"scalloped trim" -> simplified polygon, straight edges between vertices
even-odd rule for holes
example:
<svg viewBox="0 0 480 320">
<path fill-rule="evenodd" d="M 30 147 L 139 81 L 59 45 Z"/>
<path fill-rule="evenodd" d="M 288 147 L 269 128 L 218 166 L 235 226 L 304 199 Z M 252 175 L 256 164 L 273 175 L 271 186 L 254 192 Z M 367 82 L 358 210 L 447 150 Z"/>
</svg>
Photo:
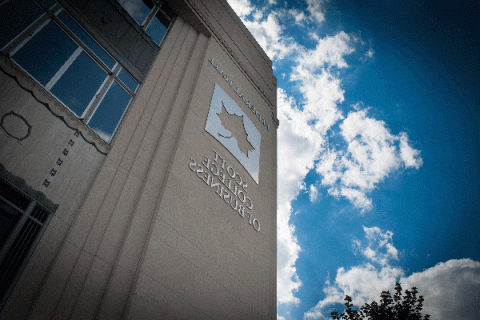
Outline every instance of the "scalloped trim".
<svg viewBox="0 0 480 320">
<path fill-rule="evenodd" d="M 75 132 L 78 132 L 85 142 L 93 146 L 100 154 L 106 155 L 109 153 L 105 152 L 104 152 L 100 149 L 99 148 L 95 142 L 91 141 L 90 141 L 84 136 L 83 132 L 69 125 L 63 116 L 55 113 L 51 108 L 49 104 L 40 100 L 35 94 L 33 91 L 27 88 L 23 85 L 20 82 L 16 76 L 11 74 L 4 69 L 0 64 L 0 71 L 1 71 L 6 75 L 11 78 L 16 82 L 18 86 L 27 92 L 39 103 L 46 107 L 47 110 L 54 116 L 62 121 L 67 127 Z"/>
</svg>

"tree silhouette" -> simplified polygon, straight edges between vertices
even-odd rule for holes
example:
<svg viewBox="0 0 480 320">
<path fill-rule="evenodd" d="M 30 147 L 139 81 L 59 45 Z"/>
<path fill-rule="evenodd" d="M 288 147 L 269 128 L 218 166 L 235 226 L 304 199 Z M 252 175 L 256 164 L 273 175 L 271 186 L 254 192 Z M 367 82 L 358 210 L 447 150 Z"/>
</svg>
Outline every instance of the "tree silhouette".
<svg viewBox="0 0 480 320">
<path fill-rule="evenodd" d="M 427 313 L 423 318 L 421 312 L 423 305 L 424 299 L 421 295 L 417 297 L 418 291 L 416 287 L 413 287 L 412 290 L 406 290 L 404 295 L 402 297 L 402 288 L 400 283 L 396 283 L 394 296 L 392 297 L 389 291 L 382 291 L 380 298 L 380 304 L 374 301 L 370 303 L 367 303 L 358 310 L 353 309 L 352 298 L 348 295 L 344 298 L 346 309 L 342 314 L 338 315 L 337 311 L 331 312 L 331 315 L 334 320 L 428 320 L 431 318 Z"/>
</svg>

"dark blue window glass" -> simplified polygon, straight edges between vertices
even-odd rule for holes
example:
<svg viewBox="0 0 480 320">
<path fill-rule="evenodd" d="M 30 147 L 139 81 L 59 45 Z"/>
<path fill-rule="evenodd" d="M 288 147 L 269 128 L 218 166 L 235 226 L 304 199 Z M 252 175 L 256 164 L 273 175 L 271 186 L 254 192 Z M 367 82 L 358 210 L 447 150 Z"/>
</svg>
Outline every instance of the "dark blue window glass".
<svg viewBox="0 0 480 320">
<path fill-rule="evenodd" d="M 96 93 L 102 83 L 106 78 L 106 73 L 83 51 L 52 88 L 51 92 L 74 112 L 79 116 L 81 116 L 92 98 Z"/>
<path fill-rule="evenodd" d="M 113 134 L 127 107 L 131 97 L 118 83 L 114 82 L 88 124 L 98 135 L 108 142 Z"/>
<path fill-rule="evenodd" d="M 128 88 L 134 92 L 138 86 L 138 83 L 123 69 L 119 72 L 118 77 Z"/>
<path fill-rule="evenodd" d="M 24 1 L 12 0 L 0 5 L 0 48 L 4 47 L 9 42 L 22 31 L 37 19 L 43 12 L 41 9 L 30 1 Z"/>
<path fill-rule="evenodd" d="M 167 31 L 168 25 L 169 24 L 165 25 L 159 20 L 158 21 L 158 17 L 155 17 L 151 22 L 147 28 L 146 30 L 147 34 L 153 39 L 155 43 L 160 44 L 164 37 Z"/>
<path fill-rule="evenodd" d="M 43 85 L 47 84 L 48 82 L 78 47 L 55 23 L 50 22 L 41 30 L 15 54 L 11 57 L 16 61 L 28 72 Z"/>
<path fill-rule="evenodd" d="M 78 37 L 107 65 L 110 69 L 114 67 L 115 62 L 91 37 L 64 11 L 63 10 L 58 16 L 59 19 Z"/>
</svg>

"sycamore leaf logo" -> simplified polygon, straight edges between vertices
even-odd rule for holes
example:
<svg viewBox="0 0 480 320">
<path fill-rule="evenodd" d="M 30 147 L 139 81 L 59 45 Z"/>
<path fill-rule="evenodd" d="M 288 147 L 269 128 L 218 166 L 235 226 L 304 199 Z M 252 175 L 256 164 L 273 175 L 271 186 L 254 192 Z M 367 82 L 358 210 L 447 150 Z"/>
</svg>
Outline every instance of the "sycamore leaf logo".
<svg viewBox="0 0 480 320">
<path fill-rule="evenodd" d="M 261 134 L 245 112 L 237 104 L 217 83 L 215 86 L 205 126 L 205 130 L 234 156 L 245 169 L 258 185 L 261 142 Z"/>
<path fill-rule="evenodd" d="M 221 123 L 226 130 L 230 131 L 230 136 L 225 136 L 220 133 L 217 134 L 224 138 L 228 139 L 232 138 L 236 140 L 239 150 L 248 157 L 248 152 L 256 149 L 253 146 L 248 140 L 248 134 L 245 129 L 244 122 L 244 115 L 240 116 L 228 112 L 222 100 L 222 108 L 220 113 L 215 113 L 219 116 Z"/>
</svg>

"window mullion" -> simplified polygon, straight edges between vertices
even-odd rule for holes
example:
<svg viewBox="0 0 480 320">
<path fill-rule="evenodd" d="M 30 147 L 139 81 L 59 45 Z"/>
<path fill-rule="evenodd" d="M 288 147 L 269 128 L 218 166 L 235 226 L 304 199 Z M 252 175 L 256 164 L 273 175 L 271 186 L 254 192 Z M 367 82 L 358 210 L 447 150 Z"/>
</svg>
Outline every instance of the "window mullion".
<svg viewBox="0 0 480 320">
<path fill-rule="evenodd" d="M 155 16 L 159 10 L 160 9 L 158 5 L 154 5 L 150 12 L 147 16 L 142 24 L 142 28 L 146 29 Z"/>
<path fill-rule="evenodd" d="M 127 93 L 128 93 L 132 96 L 136 95 L 134 94 L 136 93 L 132 91 L 128 86 L 123 83 L 121 79 L 120 79 L 115 75 L 114 74 L 115 80 Z"/>
<path fill-rule="evenodd" d="M 45 86 L 45 90 L 46 89 L 50 91 L 51 89 L 56 83 L 60 78 L 68 69 L 78 57 L 81 53 L 84 50 L 80 47 L 78 47 L 67 60 L 64 64 L 49 81 Z"/>
<path fill-rule="evenodd" d="M 83 49 L 89 57 L 93 59 L 107 74 L 111 75 L 113 73 L 112 72 L 108 66 L 99 58 L 96 55 L 87 45 L 72 32 L 57 16 L 53 16 L 53 19 L 61 29 Z"/>
<path fill-rule="evenodd" d="M 50 21 L 50 15 L 60 10 L 60 5 L 56 4 L 52 9 L 51 13 L 45 13 L 41 15 L 38 19 L 20 33 L 9 43 L 4 47 L 2 51 L 7 55 L 12 56 L 19 50 L 32 38 L 46 26 Z"/>
<path fill-rule="evenodd" d="M 93 115 L 106 94 L 109 89 L 117 77 L 115 76 L 121 69 L 120 63 L 116 63 L 113 69 L 112 75 L 107 76 L 103 83 L 99 88 L 89 104 L 85 110 L 82 116 L 83 121 L 88 124 Z"/>
<path fill-rule="evenodd" d="M 102 84 L 84 112 L 82 116 L 83 121 L 88 124 L 88 123 L 92 117 L 102 100 L 113 83 L 114 81 L 114 77 L 112 76 L 107 76 L 107 77 L 103 84 Z"/>
</svg>

